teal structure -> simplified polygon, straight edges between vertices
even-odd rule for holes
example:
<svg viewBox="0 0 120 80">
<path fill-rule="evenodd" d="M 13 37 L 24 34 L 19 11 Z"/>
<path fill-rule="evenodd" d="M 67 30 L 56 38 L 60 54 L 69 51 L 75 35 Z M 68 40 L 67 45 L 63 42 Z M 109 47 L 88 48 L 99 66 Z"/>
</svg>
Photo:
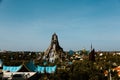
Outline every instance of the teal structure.
<svg viewBox="0 0 120 80">
<path fill-rule="evenodd" d="M 16 72 L 20 70 L 22 66 L 7 66 L 3 65 L 3 70 L 6 71 L 12 72 Z"/>
<path fill-rule="evenodd" d="M 56 65 L 54 66 L 42 66 L 38 65 L 36 66 L 35 67 L 34 62 L 30 61 L 29 63 L 18 66 L 7 66 L 3 65 L 3 69 L 4 71 L 15 72 L 19 71 L 22 67 L 23 66 L 25 66 L 27 69 L 28 70 L 31 72 L 45 73 L 54 73 L 56 70 L 57 66 Z"/>
</svg>

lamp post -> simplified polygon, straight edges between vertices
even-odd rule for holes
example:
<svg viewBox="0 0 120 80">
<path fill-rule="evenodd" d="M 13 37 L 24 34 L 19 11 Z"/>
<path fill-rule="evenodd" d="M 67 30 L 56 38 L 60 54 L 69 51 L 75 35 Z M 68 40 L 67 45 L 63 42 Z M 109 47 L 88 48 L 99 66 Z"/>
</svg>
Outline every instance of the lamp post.
<svg viewBox="0 0 120 80">
<path fill-rule="evenodd" d="M 111 73 L 111 62 L 109 60 L 109 69 L 108 70 L 109 76 L 108 80 L 112 80 Z"/>
<path fill-rule="evenodd" d="M 109 68 L 108 72 L 109 70 L 109 80 L 112 80 L 111 73 L 111 69 Z"/>
</svg>

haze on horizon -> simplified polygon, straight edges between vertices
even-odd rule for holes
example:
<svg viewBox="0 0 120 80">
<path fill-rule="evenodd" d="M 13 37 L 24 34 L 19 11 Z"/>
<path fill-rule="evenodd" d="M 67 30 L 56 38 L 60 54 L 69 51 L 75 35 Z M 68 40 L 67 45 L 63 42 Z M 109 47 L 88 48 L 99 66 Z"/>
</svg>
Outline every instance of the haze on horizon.
<svg viewBox="0 0 120 80">
<path fill-rule="evenodd" d="M 96 50 L 120 50 L 120 0 L 0 0 L 0 49 L 3 50 L 22 51 L 20 50 L 29 51 L 43 51 L 47 49 L 50 44 L 52 34 L 53 34 L 55 31 L 58 36 L 59 42 L 61 47 L 65 50 L 80 50 L 83 48 L 90 49 L 91 43 Z"/>
</svg>

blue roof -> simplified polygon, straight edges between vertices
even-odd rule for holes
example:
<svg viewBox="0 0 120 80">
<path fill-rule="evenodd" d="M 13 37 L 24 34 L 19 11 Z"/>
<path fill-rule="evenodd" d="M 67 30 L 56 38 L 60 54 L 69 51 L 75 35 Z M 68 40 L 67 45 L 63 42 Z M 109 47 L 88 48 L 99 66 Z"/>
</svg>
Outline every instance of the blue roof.
<svg viewBox="0 0 120 80">
<path fill-rule="evenodd" d="M 25 65 L 28 70 L 32 72 L 35 72 L 36 70 L 36 66 L 35 66 L 33 61 L 31 61 Z"/>
<path fill-rule="evenodd" d="M 41 66 L 37 66 L 37 70 L 36 68 L 37 72 L 44 73 L 45 73 L 46 70 L 46 73 L 54 73 L 56 70 L 56 66 L 49 66 L 45 67 Z"/>
<path fill-rule="evenodd" d="M 54 73 L 55 72 L 57 67 L 55 66 L 57 65 L 53 66 L 45 66 L 47 67 L 36 65 L 38 66 L 35 66 L 33 61 L 28 62 L 30 63 L 24 64 L 27 69 L 32 72 L 35 72 L 46 73 L 44 72 L 49 73 Z M 3 70 L 12 72 L 16 72 L 20 70 L 23 65 L 19 66 L 5 66 L 4 64 L 3 69 Z"/>
<path fill-rule="evenodd" d="M 46 69 L 46 73 L 54 73 L 56 70 L 56 66 L 51 66 L 53 67 L 48 67 L 44 68 Z"/>
<path fill-rule="evenodd" d="M 3 70 L 5 71 L 16 72 L 20 70 L 22 66 L 7 66 L 3 65 Z"/>
<path fill-rule="evenodd" d="M 72 55 L 74 54 L 74 51 L 73 50 L 69 50 L 69 54 Z"/>
<path fill-rule="evenodd" d="M 45 71 L 45 67 L 41 66 L 37 66 L 36 71 L 42 73 L 46 72 Z"/>
</svg>

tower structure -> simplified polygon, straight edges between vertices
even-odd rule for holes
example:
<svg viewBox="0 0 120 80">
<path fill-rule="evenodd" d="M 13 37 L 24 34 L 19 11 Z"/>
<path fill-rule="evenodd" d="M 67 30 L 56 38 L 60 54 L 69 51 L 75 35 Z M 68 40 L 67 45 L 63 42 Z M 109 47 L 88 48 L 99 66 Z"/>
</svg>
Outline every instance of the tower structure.
<svg viewBox="0 0 120 80">
<path fill-rule="evenodd" d="M 91 52 L 93 50 L 92 43 L 91 44 Z"/>
<path fill-rule="evenodd" d="M 62 60 L 63 52 L 64 54 L 63 48 L 61 48 L 59 44 L 58 37 L 55 32 L 52 36 L 51 43 L 47 50 L 45 51 L 45 55 L 44 55 L 47 61 L 48 59 L 49 62 L 53 62 L 57 59 L 58 59 Z"/>
<path fill-rule="evenodd" d="M 89 60 L 94 62 L 95 60 L 95 56 L 96 52 L 95 54 L 95 49 L 92 49 L 90 53 L 89 54 Z"/>
</svg>

